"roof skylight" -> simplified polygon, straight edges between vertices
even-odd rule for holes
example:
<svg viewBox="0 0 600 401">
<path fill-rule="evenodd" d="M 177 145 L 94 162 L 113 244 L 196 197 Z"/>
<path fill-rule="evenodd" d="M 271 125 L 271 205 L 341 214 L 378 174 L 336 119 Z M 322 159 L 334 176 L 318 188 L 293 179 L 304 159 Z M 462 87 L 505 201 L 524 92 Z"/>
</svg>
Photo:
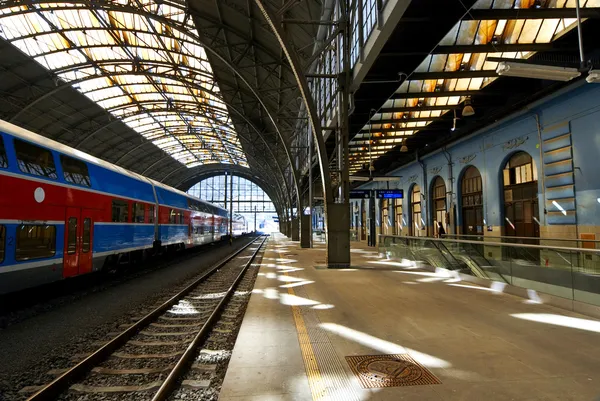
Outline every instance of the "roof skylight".
<svg viewBox="0 0 600 401">
<path fill-rule="evenodd" d="M 392 96 L 353 139 L 350 143 L 351 159 L 351 170 L 355 171 L 371 159 L 368 153 L 370 139 L 372 150 L 394 138 L 399 145 L 407 135 L 412 135 L 425 128 L 436 119 L 453 110 L 469 96 L 498 79 L 495 71 L 499 63 L 488 59 L 525 59 L 534 55 L 536 51 L 516 51 L 476 52 L 478 45 L 496 46 L 514 44 L 525 45 L 530 44 L 534 45 L 551 43 L 576 26 L 576 19 L 572 18 L 497 19 L 481 20 L 467 18 L 457 22 L 438 44 L 448 50 L 455 46 L 473 46 L 474 53 L 453 52 L 446 50 L 438 52 L 434 49 L 402 84 Z M 533 6 L 533 0 L 479 0 L 472 9 L 524 9 Z M 431 75 L 430 73 L 458 72 L 460 71 L 480 71 L 482 76 L 463 78 L 446 78 L 416 79 L 414 75 Z M 574 10 L 575 0 L 554 0 L 544 2 L 544 8 L 570 8 Z M 580 0 L 581 7 L 599 7 L 600 0 Z M 402 130 L 393 130 L 402 126 Z"/>
<path fill-rule="evenodd" d="M 246 159 L 204 50 L 192 34 L 196 29 L 186 12 L 184 2 L 157 0 L 114 0 L 109 2 L 53 2 L 39 1 L 32 4 L 0 8 L 0 35 L 55 74 L 57 87 L 62 85 L 74 87 L 188 168 L 213 162 L 247 166 Z"/>
</svg>

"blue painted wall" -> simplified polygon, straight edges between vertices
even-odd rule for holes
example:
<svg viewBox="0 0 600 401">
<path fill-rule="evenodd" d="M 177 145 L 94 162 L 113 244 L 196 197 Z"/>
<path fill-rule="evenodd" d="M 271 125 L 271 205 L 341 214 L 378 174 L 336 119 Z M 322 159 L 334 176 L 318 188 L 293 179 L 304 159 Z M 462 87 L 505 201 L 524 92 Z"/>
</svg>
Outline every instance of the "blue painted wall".
<svg viewBox="0 0 600 401">
<path fill-rule="evenodd" d="M 407 216 L 411 184 L 418 183 L 425 196 L 422 204 L 426 214 L 426 224 L 430 224 L 430 198 L 432 182 L 437 175 L 441 176 L 452 191 L 447 200 L 448 210 L 455 204 L 458 212 L 458 225 L 462 220 L 460 213 L 460 180 L 466 168 L 471 165 L 479 169 L 482 176 L 484 196 L 484 217 L 488 225 L 502 226 L 503 195 L 501 173 L 510 156 L 517 151 L 524 151 L 532 155 L 538 180 L 539 214 L 542 225 L 548 224 L 544 214 L 544 200 L 541 163 L 541 148 L 537 118 L 542 134 L 557 129 L 571 133 L 573 148 L 573 161 L 575 168 L 575 183 L 578 224 L 600 226 L 600 204 L 597 200 L 600 196 L 600 105 L 600 84 L 575 83 L 569 88 L 544 100 L 531 105 L 518 113 L 449 146 L 446 153 L 439 151 L 421 158 L 420 163 L 416 161 L 391 172 L 390 176 L 402 176 L 401 181 L 389 183 L 389 188 L 402 188 L 405 194 L 403 215 Z M 387 188 L 387 183 L 369 183 L 360 187 L 364 189 Z M 452 178 L 449 173 L 450 169 L 448 158 L 451 160 Z"/>
</svg>

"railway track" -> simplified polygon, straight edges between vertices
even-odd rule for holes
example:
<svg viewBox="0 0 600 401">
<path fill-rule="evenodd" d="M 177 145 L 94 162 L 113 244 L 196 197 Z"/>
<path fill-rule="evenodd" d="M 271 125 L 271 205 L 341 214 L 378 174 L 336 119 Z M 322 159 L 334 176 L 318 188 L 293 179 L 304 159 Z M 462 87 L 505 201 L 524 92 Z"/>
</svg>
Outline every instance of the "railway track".
<svg viewBox="0 0 600 401">
<path fill-rule="evenodd" d="M 104 400 L 112 398 L 122 400 L 166 400 L 173 391 L 182 384 L 182 377 L 191 370 L 207 371 L 215 367 L 201 362 L 192 363 L 200 346 L 206 341 L 208 335 L 215 327 L 241 280 L 267 239 L 260 237 L 215 265 L 194 282 L 133 324 L 67 371 L 57 372 L 59 376 L 27 399 L 29 401 L 54 400 Z M 207 380 L 185 380 L 183 384 L 188 387 L 207 387 Z M 226 312 L 220 325 L 232 325 L 231 318 Z"/>
</svg>

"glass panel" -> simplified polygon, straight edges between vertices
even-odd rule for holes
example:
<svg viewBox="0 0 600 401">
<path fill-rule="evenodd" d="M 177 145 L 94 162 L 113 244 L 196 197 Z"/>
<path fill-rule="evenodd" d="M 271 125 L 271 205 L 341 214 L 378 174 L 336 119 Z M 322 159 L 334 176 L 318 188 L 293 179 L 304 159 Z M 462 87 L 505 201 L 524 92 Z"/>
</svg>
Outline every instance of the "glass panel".
<svg viewBox="0 0 600 401">
<path fill-rule="evenodd" d="M 112 200 L 112 222 L 128 222 L 128 204 L 126 201 L 118 200 Z"/>
<path fill-rule="evenodd" d="M 68 218 L 67 233 L 67 243 L 66 245 L 68 254 L 75 254 L 77 249 L 77 218 L 73 217 Z"/>
<path fill-rule="evenodd" d="M 68 182 L 89 187 L 91 187 L 91 182 L 90 177 L 88 172 L 88 168 L 87 164 L 82 161 L 63 155 L 61 155 L 60 158 L 65 180 Z"/>
<path fill-rule="evenodd" d="M 133 218 L 133 222 L 136 223 L 144 223 L 145 221 L 145 205 L 142 203 L 135 202 L 134 204 L 133 202 L 133 212 L 132 210 Z"/>
<path fill-rule="evenodd" d="M 56 245 L 56 227 L 48 225 L 22 225 L 17 228 L 16 237 L 16 248 L 15 259 L 18 261 L 23 261 L 42 258 L 48 258 L 55 255 Z"/>
<path fill-rule="evenodd" d="M 91 245 L 91 219 L 89 218 L 85 218 L 83 224 L 82 248 L 82 253 L 87 253 L 90 251 Z"/>
<path fill-rule="evenodd" d="M 0 225 L 0 262 L 1 264 L 4 260 L 5 256 L 5 245 L 6 229 L 4 225 Z"/>
<path fill-rule="evenodd" d="M 155 220 L 155 209 L 154 205 L 149 205 L 148 208 L 148 223 L 154 224 Z"/>
<path fill-rule="evenodd" d="M 4 141 L 2 136 L 0 136 L 0 168 L 7 168 L 8 166 L 8 161 L 4 145 Z"/>
<path fill-rule="evenodd" d="M 41 176 L 53 179 L 57 179 L 56 169 L 52 153 L 48 150 L 33 144 L 16 139 L 15 138 L 14 143 L 19 169 L 23 172 L 34 175 Z"/>
<path fill-rule="evenodd" d="M 127 3 L 129 6 L 118 11 L 96 10 L 73 3 L 47 3 L 34 9 L 4 6 L 0 15 L 0 38 L 7 40 L 48 70 L 49 74 L 65 82 L 79 81 L 75 87 L 83 94 L 187 167 L 218 162 L 248 166 L 244 153 L 214 77 L 212 68 L 201 42 L 192 33 L 195 29 L 194 22 L 188 15 L 184 4 L 180 2 L 141 1 Z M 119 71 L 119 78 L 109 79 L 102 75 L 107 71 Z M 148 11 L 157 18 L 146 18 Z M 144 76 L 141 71 L 153 72 Z"/>
</svg>

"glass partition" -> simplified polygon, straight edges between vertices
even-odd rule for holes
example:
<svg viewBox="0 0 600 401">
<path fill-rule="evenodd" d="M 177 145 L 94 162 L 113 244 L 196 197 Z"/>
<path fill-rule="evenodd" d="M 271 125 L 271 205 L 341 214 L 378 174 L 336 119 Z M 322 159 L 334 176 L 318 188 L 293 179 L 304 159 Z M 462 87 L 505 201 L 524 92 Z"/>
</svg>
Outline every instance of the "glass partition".
<svg viewBox="0 0 600 401">
<path fill-rule="evenodd" d="M 600 250 L 584 248 L 505 243 L 488 240 L 482 241 L 414 237 L 381 235 L 379 243 L 379 253 L 389 259 L 399 260 L 406 259 L 415 261 L 419 265 L 446 269 L 475 276 L 484 279 L 501 282 L 565 298 L 600 306 Z"/>
</svg>

